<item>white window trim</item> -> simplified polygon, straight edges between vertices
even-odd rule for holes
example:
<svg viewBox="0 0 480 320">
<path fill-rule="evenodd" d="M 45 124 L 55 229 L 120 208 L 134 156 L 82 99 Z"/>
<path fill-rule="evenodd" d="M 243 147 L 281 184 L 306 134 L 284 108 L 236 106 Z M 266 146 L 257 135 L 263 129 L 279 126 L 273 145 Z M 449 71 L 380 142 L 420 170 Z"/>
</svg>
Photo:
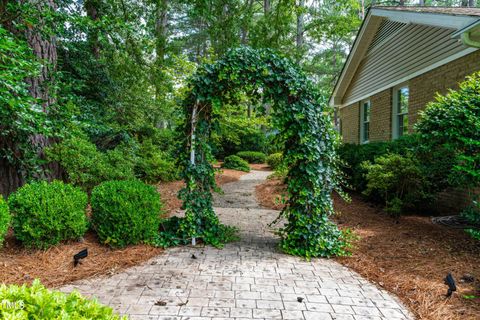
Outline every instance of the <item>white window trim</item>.
<svg viewBox="0 0 480 320">
<path fill-rule="evenodd" d="M 398 117 L 399 113 L 397 112 L 398 96 L 398 91 L 402 88 L 408 88 L 409 92 L 409 97 L 410 95 L 410 89 L 408 83 L 403 83 L 393 87 L 392 96 L 392 140 L 398 139 L 400 136 L 398 133 L 399 124 L 398 121 Z M 408 110 L 406 114 L 409 115 L 410 104 L 409 106 L 408 104 Z"/>
<path fill-rule="evenodd" d="M 368 123 L 370 124 L 371 122 L 371 108 L 372 108 L 370 99 L 365 99 L 360 102 L 360 143 L 363 144 L 369 143 L 369 139 L 367 140 L 365 140 L 363 139 L 364 135 L 364 125 L 365 121 L 364 116 L 364 112 L 363 108 L 365 103 L 367 103 L 369 104 L 370 112 L 370 118 Z"/>
</svg>

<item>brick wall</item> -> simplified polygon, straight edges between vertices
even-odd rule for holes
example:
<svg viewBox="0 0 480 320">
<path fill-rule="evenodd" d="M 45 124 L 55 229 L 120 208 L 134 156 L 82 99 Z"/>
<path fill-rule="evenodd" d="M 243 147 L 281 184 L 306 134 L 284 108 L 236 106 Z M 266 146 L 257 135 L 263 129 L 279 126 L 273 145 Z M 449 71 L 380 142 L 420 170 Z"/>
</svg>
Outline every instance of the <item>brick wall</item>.
<svg viewBox="0 0 480 320">
<path fill-rule="evenodd" d="M 376 141 L 381 141 L 390 140 L 391 138 L 392 104 L 392 89 L 387 89 L 375 95 L 370 98 L 371 107 L 370 124 L 370 134 L 369 141 L 373 142 Z"/>
<path fill-rule="evenodd" d="M 410 94 L 409 99 L 409 118 L 411 125 L 408 132 L 413 132 L 413 124 L 417 122 L 419 117 L 419 111 L 423 110 L 428 102 L 433 101 L 437 92 L 441 94 L 447 93 L 449 89 L 458 89 L 458 83 L 463 81 L 465 77 L 475 72 L 480 70 L 480 50 L 477 51 L 439 67 L 410 80 L 409 85 Z"/>
<path fill-rule="evenodd" d="M 413 133 L 413 125 L 418 121 L 419 115 L 419 111 L 423 110 L 428 102 L 433 101 L 436 93 L 444 94 L 450 89 L 454 89 L 458 88 L 458 83 L 464 80 L 466 76 L 480 70 L 480 50 L 477 51 L 430 71 L 408 81 L 409 91 L 409 131 Z M 392 89 L 390 88 L 370 97 L 371 105 L 370 136 L 370 141 L 382 141 L 391 139 L 392 117 Z M 341 109 L 339 114 L 342 125 L 342 134 L 344 142 L 355 143 L 359 143 L 360 108 L 358 102 Z"/>
<path fill-rule="evenodd" d="M 344 143 L 359 143 L 359 124 L 360 110 L 359 103 L 355 103 L 345 107 L 339 110 L 339 116 L 341 123 L 341 133 Z"/>
</svg>

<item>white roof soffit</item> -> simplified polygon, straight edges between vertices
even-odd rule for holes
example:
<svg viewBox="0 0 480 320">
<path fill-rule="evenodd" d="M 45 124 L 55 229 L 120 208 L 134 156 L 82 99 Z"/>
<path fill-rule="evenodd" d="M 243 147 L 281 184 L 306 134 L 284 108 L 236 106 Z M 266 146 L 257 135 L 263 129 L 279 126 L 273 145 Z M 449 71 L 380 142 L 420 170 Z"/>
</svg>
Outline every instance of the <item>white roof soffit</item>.
<svg viewBox="0 0 480 320">
<path fill-rule="evenodd" d="M 356 37 L 355 41 L 335 86 L 329 101 L 330 105 L 335 106 L 342 105 L 343 96 L 359 65 L 378 27 L 383 19 L 405 23 L 413 23 L 459 30 L 466 28 L 479 21 L 479 16 L 456 15 L 424 12 L 403 11 L 383 9 L 377 7 L 369 10 Z"/>
</svg>

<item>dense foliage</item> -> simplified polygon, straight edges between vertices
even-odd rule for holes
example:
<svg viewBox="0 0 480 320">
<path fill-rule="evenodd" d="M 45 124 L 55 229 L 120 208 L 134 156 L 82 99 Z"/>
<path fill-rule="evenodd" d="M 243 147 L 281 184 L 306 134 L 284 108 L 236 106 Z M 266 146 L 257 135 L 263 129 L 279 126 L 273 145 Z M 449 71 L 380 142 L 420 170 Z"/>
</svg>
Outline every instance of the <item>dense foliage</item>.
<svg viewBox="0 0 480 320">
<path fill-rule="evenodd" d="M 424 200 L 422 196 L 423 178 L 417 162 L 411 155 L 388 154 L 376 157 L 373 163 L 366 161 L 362 163 L 362 167 L 366 172 L 365 176 L 367 183 L 367 187 L 364 193 L 368 195 L 375 194 L 385 202 L 387 212 L 397 217 L 399 216 L 405 207 L 415 207 L 420 201 Z"/>
<path fill-rule="evenodd" d="M 134 178 L 134 157 L 128 149 L 131 146 L 120 146 L 115 149 L 104 152 L 100 152 L 94 144 L 83 138 L 77 137 L 72 137 L 61 142 L 48 149 L 47 152 L 49 159 L 60 163 L 67 173 L 70 182 L 86 190 L 90 190 L 95 186 L 104 181 L 111 180 L 125 180 Z"/>
<path fill-rule="evenodd" d="M 158 194 L 154 187 L 147 185 L 140 181 L 134 180 L 128 180 L 124 181 L 110 181 L 104 182 L 94 188 L 91 195 L 92 219 L 92 224 L 99 237 L 100 241 L 113 247 L 124 247 L 131 244 L 146 243 L 152 243 L 156 236 L 159 230 L 161 202 Z"/>
<path fill-rule="evenodd" d="M 64 240 L 76 240 L 82 237 L 88 229 L 88 223 L 86 213 L 87 199 L 87 195 L 78 188 L 59 181 L 54 181 L 50 183 L 43 181 L 24 185 L 9 197 L 8 202 L 12 216 L 12 224 L 15 237 L 27 247 L 31 247 L 44 249 L 57 244 Z"/>
<path fill-rule="evenodd" d="M 0 248 L 2 247 L 4 240 L 10 226 L 11 218 L 11 217 L 7 203 L 4 200 L 2 196 L 0 196 Z"/>
<path fill-rule="evenodd" d="M 209 161 L 213 158 L 208 144 L 211 128 L 215 123 L 214 118 L 212 123 L 211 116 L 237 96 L 236 93 L 247 91 L 258 94 L 253 96 L 272 106 L 272 118 L 285 147 L 284 158 L 289 170 L 287 176 L 289 198 L 288 204 L 281 214 L 287 219 L 287 224 L 279 232 L 282 237 L 281 247 L 285 252 L 306 257 L 341 255 L 346 254 L 347 242 L 342 232 L 327 218 L 334 213 L 331 192 L 339 187 L 336 151 L 336 135 L 327 112 L 327 104 L 315 87 L 297 67 L 289 60 L 278 56 L 267 50 L 255 50 L 248 48 L 240 48 L 231 51 L 222 59 L 213 64 L 205 64 L 191 80 L 191 93 L 185 101 L 186 112 L 188 116 L 184 125 L 184 131 L 190 139 L 185 145 L 185 170 L 184 174 L 186 186 L 181 193 L 187 215 L 182 226 L 190 237 L 200 237 L 220 224 L 213 210 L 211 190 L 215 189 L 214 170 Z"/>
<path fill-rule="evenodd" d="M 236 154 L 236 155 L 241 158 L 245 160 L 249 163 L 258 164 L 265 163 L 266 159 L 266 155 L 264 153 L 255 151 L 241 151 Z"/>
<path fill-rule="evenodd" d="M 224 168 L 248 172 L 250 171 L 250 167 L 247 161 L 246 161 L 238 156 L 234 155 L 230 155 L 230 156 L 225 157 L 224 161 L 222 164 L 222 168 Z"/>
<path fill-rule="evenodd" d="M 23 79 L 39 74 L 39 65 L 34 59 L 30 49 L 24 40 L 15 38 L 12 34 L 0 26 L 0 81 L 0 160 L 4 159 L 11 165 L 16 166 L 24 179 L 31 178 L 38 170 L 39 161 L 37 153 L 39 148 L 30 141 L 32 135 L 49 133 L 49 127 L 40 102 L 35 100 L 29 92 L 28 85 Z"/>
<path fill-rule="evenodd" d="M 0 313 L 3 319 L 15 319 L 19 320 L 38 319 L 49 319 L 53 320 L 68 319 L 72 319 L 85 320 L 89 319 L 106 320 L 113 320 L 128 319 L 114 314 L 111 308 L 102 305 L 96 301 L 87 299 L 77 292 L 67 294 L 57 291 L 52 291 L 44 287 L 38 280 L 34 280 L 31 286 L 23 285 L 22 286 L 12 285 L 8 286 L 4 284 L 0 285 Z"/>
<path fill-rule="evenodd" d="M 266 159 L 267 164 L 269 165 L 271 169 L 276 170 L 280 167 L 282 163 L 283 155 L 281 152 L 277 152 L 277 153 L 270 154 Z"/>
<path fill-rule="evenodd" d="M 445 172 L 445 179 L 451 185 L 465 188 L 472 192 L 480 186 L 480 73 L 475 73 L 459 85 L 459 89 L 442 96 L 437 96 L 436 101 L 430 103 L 422 113 L 416 128 L 421 137 L 426 149 L 433 150 L 443 149 L 449 156 L 449 170 Z M 472 196 L 476 198 L 465 214 L 473 223 L 478 223 L 480 215 L 480 209 L 478 205 L 478 195 Z"/>
</svg>

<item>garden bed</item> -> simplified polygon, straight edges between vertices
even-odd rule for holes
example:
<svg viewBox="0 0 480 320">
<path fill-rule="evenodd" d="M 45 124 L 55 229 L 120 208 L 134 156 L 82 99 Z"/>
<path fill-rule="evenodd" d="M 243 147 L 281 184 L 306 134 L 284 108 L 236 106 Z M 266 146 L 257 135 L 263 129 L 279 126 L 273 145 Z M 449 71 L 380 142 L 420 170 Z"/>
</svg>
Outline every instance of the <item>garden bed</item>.
<svg viewBox="0 0 480 320">
<path fill-rule="evenodd" d="M 335 195 L 335 208 L 340 213 L 335 219 L 340 226 L 351 228 L 360 238 L 355 243 L 355 248 L 351 257 L 337 258 L 339 262 L 353 269 L 369 280 L 397 295 L 418 319 L 445 320 L 455 319 L 456 320 L 479 319 L 480 305 L 480 246 L 461 230 L 456 230 L 433 224 L 429 217 L 415 216 L 402 216 L 398 222 L 388 216 L 379 208 L 366 202 L 359 195 L 352 195 L 352 203 L 347 203 Z M 281 209 L 281 205 L 275 201 L 286 188 L 279 180 L 270 180 L 257 187 L 257 197 L 261 204 L 269 208 Z M 449 299 L 444 298 L 448 288 L 442 280 L 450 271 L 457 281 L 458 291 Z M 477 280 L 472 283 L 464 283 L 459 280 L 465 275 L 471 275 Z"/>
<path fill-rule="evenodd" d="M 63 243 L 45 250 L 27 250 L 17 243 L 10 232 L 6 239 L 4 247 L 0 249 L 0 283 L 9 284 L 14 284 L 30 283 L 37 278 L 41 280 L 43 284 L 49 287 L 55 287 L 81 279 L 101 275 L 113 274 L 121 270 L 141 263 L 161 253 L 162 249 L 144 245 L 136 245 L 121 249 L 112 249 L 99 243 L 96 235 L 92 232 L 87 233 L 82 242 Z M 176 197 L 178 191 L 183 185 L 183 181 L 175 181 L 166 183 L 160 183 L 157 188 L 160 192 L 166 215 L 180 209 L 181 202 Z M 240 176 L 245 173 L 232 170 L 223 170 L 216 178 L 219 185 L 238 180 Z M 87 247 L 90 254 L 77 267 L 73 267 L 73 255 Z"/>
</svg>

